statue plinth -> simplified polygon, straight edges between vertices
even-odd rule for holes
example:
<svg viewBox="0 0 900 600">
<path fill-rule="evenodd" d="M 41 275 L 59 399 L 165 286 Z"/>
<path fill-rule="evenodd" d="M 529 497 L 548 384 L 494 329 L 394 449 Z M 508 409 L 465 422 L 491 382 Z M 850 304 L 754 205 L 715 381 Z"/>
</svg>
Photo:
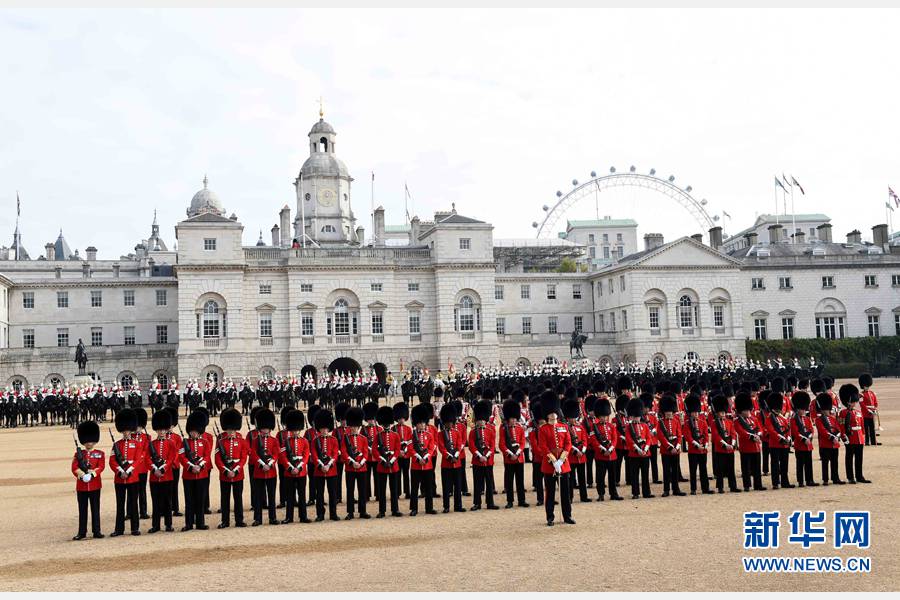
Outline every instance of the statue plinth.
<svg viewBox="0 0 900 600">
<path fill-rule="evenodd" d="M 74 386 L 78 388 L 90 387 L 94 384 L 94 380 L 90 375 L 80 374 L 76 375 L 73 381 Z"/>
</svg>

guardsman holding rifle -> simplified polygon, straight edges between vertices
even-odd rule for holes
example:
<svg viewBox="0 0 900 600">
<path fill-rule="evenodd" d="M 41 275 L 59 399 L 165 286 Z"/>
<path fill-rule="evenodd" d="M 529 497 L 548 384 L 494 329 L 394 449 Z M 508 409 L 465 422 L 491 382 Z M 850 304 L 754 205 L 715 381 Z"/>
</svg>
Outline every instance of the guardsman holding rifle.
<svg viewBox="0 0 900 600">
<path fill-rule="evenodd" d="M 211 445 L 203 436 L 208 418 L 205 414 L 195 410 L 188 417 L 186 422 L 187 436 L 182 436 L 182 451 L 180 455 L 180 460 L 184 473 L 182 478 L 184 491 L 185 511 L 185 524 L 181 531 L 188 531 L 193 529 L 204 530 L 210 529 L 205 523 L 205 515 L 206 495 L 208 488 L 208 480 L 211 467 Z"/>
<path fill-rule="evenodd" d="M 863 449 L 864 445 L 863 418 L 859 403 L 860 397 L 858 388 L 852 384 L 844 384 L 839 389 L 839 397 L 845 407 L 840 416 L 840 420 L 846 446 L 845 451 L 845 467 L 848 483 L 872 483 L 863 476 Z"/>
<path fill-rule="evenodd" d="M 651 433 L 649 424 L 642 419 L 644 407 L 643 401 L 639 397 L 630 399 L 626 407 L 626 411 L 629 421 L 626 426 L 626 446 L 628 454 L 628 468 L 630 475 L 630 481 L 632 489 L 632 499 L 647 498 L 654 498 L 650 486 L 650 457 L 651 453 L 650 446 Z"/>
<path fill-rule="evenodd" d="M 234 518 L 236 527 L 245 527 L 243 504 L 244 474 L 244 466 L 247 462 L 249 457 L 249 444 L 239 433 L 242 423 L 242 416 L 235 408 L 227 408 L 221 413 L 219 418 L 222 432 L 217 438 L 215 445 L 215 454 L 214 461 L 219 472 L 221 511 L 221 521 L 217 528 L 229 528 L 232 496 L 234 503 Z"/>
<path fill-rule="evenodd" d="M 124 408 L 115 415 L 115 425 L 122 438 L 118 440 L 113 439 L 113 448 L 109 459 L 110 469 L 114 474 L 114 478 L 116 493 L 116 514 L 115 527 L 111 537 L 116 537 L 124 534 L 126 513 L 130 521 L 132 535 L 140 535 L 139 523 L 138 502 L 138 495 L 139 475 L 137 465 L 144 461 L 142 445 L 132 438 L 138 426 L 136 413 L 131 408 Z"/>
<path fill-rule="evenodd" d="M 71 470 L 76 479 L 76 491 L 79 515 L 78 531 L 72 540 L 83 540 L 87 535 L 87 514 L 90 507 L 92 532 L 94 538 L 103 538 L 100 525 L 100 497 L 102 485 L 101 474 L 105 465 L 105 457 L 102 450 L 95 448 L 100 438 L 100 430 L 98 424 L 93 421 L 86 421 L 79 424 L 77 428 L 77 434 L 76 451 L 72 461 Z M 79 447 L 78 442 L 84 447 Z"/>
<path fill-rule="evenodd" d="M 170 412 L 163 410 L 158 410 L 153 414 L 151 424 L 158 437 L 149 441 L 147 447 L 147 455 L 149 486 L 152 503 L 152 522 L 148 534 L 157 533 L 163 523 L 167 532 L 175 531 L 172 525 L 172 507 L 171 503 L 173 479 L 172 470 L 173 465 L 178 459 L 178 451 L 181 449 L 174 445 L 168 434 L 171 424 Z"/>
<path fill-rule="evenodd" d="M 838 457 L 840 446 L 843 440 L 843 436 L 840 424 L 834 413 L 833 400 L 830 394 L 823 392 L 817 395 L 816 400 L 817 415 L 816 426 L 822 473 L 822 485 L 827 486 L 831 483 L 837 485 L 843 485 L 847 483 L 840 478 L 838 468 Z"/>
<path fill-rule="evenodd" d="M 738 439 L 738 448 L 740 455 L 743 490 L 747 493 L 751 488 L 757 492 L 768 489 L 762 485 L 761 460 L 762 439 L 765 434 L 762 430 L 758 419 L 753 413 L 753 400 L 749 392 L 741 391 L 735 396 L 735 433 Z"/>
<path fill-rule="evenodd" d="M 293 523 L 295 507 L 299 509 L 299 520 L 303 523 L 310 523 L 307 513 L 306 497 L 306 479 L 308 475 L 309 453 L 309 447 L 307 441 L 301 434 L 304 424 L 304 415 L 300 410 L 292 409 L 285 416 L 284 420 L 287 433 L 284 437 L 279 459 L 284 469 L 285 484 L 286 516 L 282 523 Z"/>
<path fill-rule="evenodd" d="M 791 420 L 791 432 L 796 458 L 796 474 L 798 487 L 815 487 L 820 485 L 813 480 L 813 470 L 812 457 L 813 445 L 812 438 L 815 431 L 810 417 L 808 413 L 811 400 L 807 392 L 801 390 L 794 393 L 791 398 L 794 414 Z"/>
<path fill-rule="evenodd" d="M 671 494 L 675 496 L 685 496 L 686 494 L 679 489 L 679 463 L 681 452 L 682 435 L 681 422 L 676 415 L 678 407 L 676 396 L 666 392 L 659 401 L 659 408 L 660 416 L 657 421 L 657 437 L 662 461 L 663 481 L 664 489 L 662 497 L 667 497 Z"/>
<path fill-rule="evenodd" d="M 526 444 L 525 430 L 520 422 L 521 416 L 521 404 L 514 399 L 509 399 L 502 404 L 503 422 L 500 427 L 499 442 L 499 448 L 504 460 L 504 486 L 507 502 L 505 508 L 513 508 L 513 495 L 515 490 L 519 507 L 529 507 L 526 501 L 524 479 L 525 448 Z"/>
</svg>

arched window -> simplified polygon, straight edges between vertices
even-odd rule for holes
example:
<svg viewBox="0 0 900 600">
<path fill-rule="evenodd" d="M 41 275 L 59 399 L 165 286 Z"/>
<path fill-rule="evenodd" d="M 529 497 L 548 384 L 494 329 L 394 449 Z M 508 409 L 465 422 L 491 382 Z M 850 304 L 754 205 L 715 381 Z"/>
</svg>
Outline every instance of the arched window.
<svg viewBox="0 0 900 600">
<path fill-rule="evenodd" d="M 548 356 L 543 360 L 542 365 L 553 366 L 558 365 L 559 363 L 558 359 L 557 359 L 553 356 Z"/>
<path fill-rule="evenodd" d="M 328 141 L 326 137 L 321 137 L 319 141 L 319 147 L 321 152 L 327 152 L 328 150 Z"/>
<path fill-rule="evenodd" d="M 666 359 L 665 355 L 659 353 L 654 356 L 652 361 L 654 369 L 660 370 L 665 369 L 666 365 Z"/>
<path fill-rule="evenodd" d="M 58 389 L 62 387 L 62 381 L 60 378 L 56 377 L 52 377 L 49 382 L 52 389 L 53 388 Z"/>
<path fill-rule="evenodd" d="M 680 298 L 678 306 L 679 324 L 681 328 L 688 329 L 692 328 L 694 325 L 694 307 L 692 299 L 689 296 L 685 295 Z"/>
<path fill-rule="evenodd" d="M 334 331 L 335 335 L 350 335 L 350 321 L 349 304 L 345 298 L 339 298 L 334 305 Z"/>
<path fill-rule="evenodd" d="M 327 224 L 321 228 L 321 232 L 324 233 L 335 233 L 335 229 L 333 225 Z"/>
<path fill-rule="evenodd" d="M 126 374 L 121 376 L 120 381 L 120 385 L 124 388 L 129 389 L 133 386 L 134 382 L 133 378 L 130 374 Z"/>
<path fill-rule="evenodd" d="M 274 369 L 270 367 L 264 367 L 261 371 L 261 378 L 265 380 L 270 380 L 274 379 L 275 375 Z"/>
<path fill-rule="evenodd" d="M 18 378 L 14 378 L 11 383 L 12 389 L 17 392 L 25 390 L 26 385 L 25 379 Z"/>
<path fill-rule="evenodd" d="M 205 378 L 206 382 L 211 383 L 214 385 L 218 385 L 219 380 L 219 376 L 217 372 L 213 370 L 210 370 L 206 373 Z"/>
<path fill-rule="evenodd" d="M 474 332 L 481 330 L 481 310 L 479 305 L 471 295 L 465 294 L 459 298 L 457 305 L 454 311 L 454 322 L 455 330 L 465 334 L 474 334 Z"/>
<path fill-rule="evenodd" d="M 203 306 L 202 325 L 202 333 L 204 338 L 220 338 L 221 328 L 219 305 L 215 300 L 207 300 Z"/>
<path fill-rule="evenodd" d="M 311 195 L 310 193 L 306 193 L 305 195 L 305 199 L 306 201 L 310 201 L 311 199 Z"/>
<path fill-rule="evenodd" d="M 688 351 L 685 355 L 685 360 L 690 361 L 697 361 L 699 360 L 699 356 L 696 352 L 692 351 Z"/>
<path fill-rule="evenodd" d="M 167 374 L 162 372 L 156 374 L 156 378 L 157 382 L 162 390 L 168 389 L 169 385 L 169 378 Z"/>
</svg>

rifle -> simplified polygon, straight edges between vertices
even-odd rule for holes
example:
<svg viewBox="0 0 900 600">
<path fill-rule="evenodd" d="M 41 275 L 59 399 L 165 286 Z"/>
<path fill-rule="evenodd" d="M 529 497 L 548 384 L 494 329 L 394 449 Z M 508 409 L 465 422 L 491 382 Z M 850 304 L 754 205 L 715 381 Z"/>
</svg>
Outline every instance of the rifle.
<svg viewBox="0 0 900 600">
<path fill-rule="evenodd" d="M 393 456 L 393 452 L 384 446 L 382 435 L 386 432 L 384 431 L 376 433 L 377 444 L 380 460 L 384 463 L 386 467 L 390 467 L 396 459 Z"/>
<path fill-rule="evenodd" d="M 234 463 L 238 462 L 237 459 L 230 458 L 226 449 L 223 444 L 222 437 L 222 433 L 218 430 L 218 426 L 214 424 L 214 428 L 217 438 L 217 449 L 222 459 L 223 465 L 226 471 L 226 476 L 230 478 L 234 477 L 236 474 L 236 470 L 228 465 L 234 465 Z"/>
<path fill-rule="evenodd" d="M 414 449 L 417 460 L 423 465 L 427 464 L 429 455 L 426 450 L 418 436 L 418 430 L 413 428 L 412 437 L 412 441 L 414 445 Z"/>
<path fill-rule="evenodd" d="M 514 439 L 510 431 L 510 427 L 508 423 L 503 424 L 504 430 L 504 434 L 507 452 L 513 459 L 517 459 L 521 452 L 519 445 Z"/>
<path fill-rule="evenodd" d="M 298 471 L 302 469 L 302 463 L 298 465 L 296 455 L 294 454 L 292 441 L 293 437 L 289 431 L 286 437 L 286 443 L 285 450 L 287 454 L 288 462 L 291 468 L 298 470 Z"/>
<path fill-rule="evenodd" d="M 347 449 L 347 452 L 351 461 L 361 466 L 366 459 L 362 458 L 362 462 L 359 460 L 361 456 L 360 452 L 356 448 L 350 439 L 350 435 L 359 435 L 357 434 L 352 434 L 344 433 L 344 443 Z"/>
<path fill-rule="evenodd" d="M 189 444 L 189 438 L 185 436 L 179 423 L 179 434 L 182 439 L 183 448 L 188 460 L 189 466 L 198 468 L 202 467 L 201 460 L 199 460 Z"/>
<path fill-rule="evenodd" d="M 79 468 L 84 474 L 90 478 L 86 481 L 89 481 L 91 476 L 89 472 L 92 470 L 90 465 L 86 458 L 84 450 L 82 449 L 73 433 L 73 439 L 75 443 L 76 451 L 76 460 Z"/>
<path fill-rule="evenodd" d="M 406 451 L 409 445 L 412 443 L 411 440 L 403 440 L 399 429 L 400 425 L 395 425 L 391 427 L 391 431 L 397 433 L 399 437 L 401 437 L 400 443 L 401 453 Z"/>
<path fill-rule="evenodd" d="M 832 442 L 838 444 L 842 441 L 841 437 L 835 431 L 832 427 L 831 423 L 827 414 L 825 413 L 820 413 L 819 418 L 822 423 L 827 435 L 831 438 Z"/>
<path fill-rule="evenodd" d="M 733 440 L 731 440 L 725 428 L 724 423 L 717 414 L 714 416 L 714 420 L 718 433 L 720 437 L 720 441 L 726 448 L 733 445 Z"/>
<path fill-rule="evenodd" d="M 595 421 L 593 424 L 593 433 L 599 444 L 602 450 L 605 454 L 610 455 L 613 449 L 610 444 L 610 441 L 602 430 L 599 429 L 597 425 L 600 421 Z"/>
<path fill-rule="evenodd" d="M 116 441 L 110 429 L 108 429 L 110 437 L 113 442 L 112 449 L 117 463 L 121 472 L 126 472 L 133 467 L 132 463 L 126 460 L 121 451 L 116 445 Z M 127 478 L 127 474 L 124 478 L 123 479 Z"/>
<path fill-rule="evenodd" d="M 329 458 L 328 464 L 322 461 L 323 457 L 325 454 L 324 448 L 324 444 L 322 441 L 322 436 L 320 435 L 316 437 L 315 442 L 318 456 L 317 460 L 319 469 L 321 470 L 323 474 L 327 474 L 330 468 L 333 461 Z"/>
<path fill-rule="evenodd" d="M 737 418 L 738 422 L 747 433 L 750 437 L 753 442 L 760 442 L 761 440 L 760 431 L 759 433 L 754 426 L 751 430 L 751 425 L 747 422 L 745 422 L 743 415 L 738 415 Z"/>
<path fill-rule="evenodd" d="M 638 433 L 635 422 L 630 422 L 629 427 L 632 436 L 632 440 L 636 448 L 637 452 L 643 456 L 649 455 L 649 449 L 646 445 L 646 440 L 643 439 Z"/>
<path fill-rule="evenodd" d="M 792 441 L 790 437 L 784 435 L 784 430 L 778 420 L 778 415 L 772 411 L 770 414 L 770 419 L 772 422 L 773 427 L 781 442 L 786 445 L 790 450 L 791 443 Z"/>
<path fill-rule="evenodd" d="M 665 417 L 658 420 L 659 427 L 661 428 L 664 437 L 670 449 L 672 449 L 676 454 L 679 450 L 679 447 L 671 442 L 675 439 L 675 436 L 671 436 L 665 424 Z"/>
<path fill-rule="evenodd" d="M 573 450 L 578 453 L 579 456 L 583 456 L 585 452 L 584 446 L 574 430 L 574 426 L 568 423 L 565 424 L 567 428 L 572 442 Z"/>
<path fill-rule="evenodd" d="M 258 460 L 265 465 L 272 466 L 269 464 L 273 462 L 272 456 L 267 453 L 266 444 L 264 443 L 262 434 L 258 432 L 257 437 L 257 448 Z"/>
<path fill-rule="evenodd" d="M 151 457 L 152 466 L 153 465 L 157 471 L 161 471 L 165 467 L 165 462 L 159 455 L 156 449 L 154 444 L 154 440 L 150 439 L 149 442 L 149 446 Z"/>
<path fill-rule="evenodd" d="M 803 418 L 799 413 L 795 413 L 795 420 L 799 437 L 807 444 L 811 443 L 811 431 L 807 431 L 803 422 Z"/>
</svg>

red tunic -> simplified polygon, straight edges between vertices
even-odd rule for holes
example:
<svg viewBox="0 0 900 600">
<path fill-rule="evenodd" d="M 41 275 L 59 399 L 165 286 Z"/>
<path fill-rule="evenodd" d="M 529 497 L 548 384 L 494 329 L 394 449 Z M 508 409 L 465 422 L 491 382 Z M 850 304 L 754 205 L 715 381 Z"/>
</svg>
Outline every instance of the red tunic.
<svg viewBox="0 0 900 600">
<path fill-rule="evenodd" d="M 613 423 L 617 430 L 618 435 L 616 443 L 616 449 L 623 453 L 626 449 L 626 433 L 625 428 L 627 424 L 626 418 L 622 415 L 616 414 L 613 419 Z"/>
<path fill-rule="evenodd" d="M 244 479 L 244 466 L 247 462 L 250 454 L 250 447 L 247 441 L 237 433 L 232 436 L 225 434 L 220 437 L 220 442 L 216 444 L 214 461 L 219 471 L 219 479 L 226 482 L 241 481 Z M 220 443 L 226 456 L 223 457 L 219 449 Z M 225 468 L 227 460 L 228 472 Z"/>
<path fill-rule="evenodd" d="M 459 433 L 462 441 L 462 445 L 460 451 L 460 459 L 465 461 L 466 457 L 466 450 L 468 436 L 467 435 L 468 430 L 466 422 L 462 421 L 458 421 L 454 426 Z"/>
<path fill-rule="evenodd" d="M 172 440 L 162 437 L 148 442 L 146 457 L 148 466 L 153 466 L 151 446 L 163 464 L 161 474 L 151 467 L 148 472 L 150 482 L 154 483 L 169 482 L 173 480 L 173 474 L 172 469 L 174 464 L 178 462 L 178 452 L 179 448 L 174 446 Z"/>
<path fill-rule="evenodd" d="M 874 419 L 876 413 L 878 408 L 878 403 L 876 394 L 870 389 L 861 391 L 860 400 L 860 404 L 862 415 L 864 419 Z"/>
<path fill-rule="evenodd" d="M 655 446 L 659 445 L 658 432 L 658 416 L 653 412 L 649 412 L 644 415 L 643 420 L 648 426 L 650 431 L 650 441 L 649 439 L 650 446 Z"/>
<path fill-rule="evenodd" d="M 376 462 L 376 472 L 381 473 L 392 473 L 399 472 L 400 444 L 400 439 L 398 434 L 394 432 L 381 430 L 378 434 L 375 446 L 373 458 Z"/>
<path fill-rule="evenodd" d="M 82 491 L 86 492 L 100 490 L 102 487 L 101 474 L 105 467 L 105 456 L 103 451 L 96 448 L 89 450 L 83 449 L 84 460 L 88 463 L 90 469 L 94 470 L 96 474 L 89 482 L 85 482 L 75 473 L 79 469 L 77 457 L 77 451 L 73 457 L 71 468 L 72 473 L 77 477 L 76 482 L 76 491 Z"/>
<path fill-rule="evenodd" d="M 412 437 L 412 427 L 405 424 L 398 424 L 393 427 L 393 431 L 398 434 L 400 441 L 400 457 L 407 459 L 411 458 L 413 453 L 411 441 Z"/>
<path fill-rule="evenodd" d="M 589 444 L 594 450 L 594 454 L 595 460 L 606 461 L 615 461 L 617 457 L 616 449 L 618 445 L 619 438 L 618 431 L 614 423 L 610 422 L 601 422 L 595 419 L 592 422 L 590 433 Z M 605 453 L 604 448 L 609 449 L 609 453 Z"/>
<path fill-rule="evenodd" d="M 496 430 L 492 425 L 488 425 L 481 428 L 482 433 L 478 434 L 478 425 L 469 432 L 468 445 L 472 454 L 472 464 L 478 466 L 493 466 L 494 462 L 494 454 L 496 446 Z M 479 446 L 477 438 L 480 434 L 482 436 L 481 445 Z"/>
<path fill-rule="evenodd" d="M 307 476 L 310 451 L 308 443 L 304 437 L 300 435 L 287 435 L 280 449 L 279 462 L 284 468 L 284 476 L 290 478 L 301 478 Z M 294 468 L 298 469 L 296 473 L 291 470 Z M 291 454 L 293 457 L 293 464 L 290 459 Z"/>
<path fill-rule="evenodd" d="M 147 474 L 150 470 L 150 464 L 149 445 L 151 438 L 145 431 L 134 434 L 133 438 L 137 440 L 142 446 L 145 459 L 141 464 L 136 465 L 136 469 L 139 474 Z"/>
<path fill-rule="evenodd" d="M 410 447 L 412 451 L 412 456 L 410 465 L 412 470 L 430 470 L 434 469 L 434 463 L 433 458 L 437 450 L 437 446 L 432 432 L 427 428 L 423 431 L 414 430 L 413 435 L 415 437 Z M 415 450 L 418 446 L 419 450 Z"/>
<path fill-rule="evenodd" d="M 346 431 L 341 442 L 341 459 L 345 466 L 346 472 L 353 472 L 362 473 L 367 472 L 368 468 L 367 462 L 370 458 L 368 450 L 368 443 L 366 437 L 359 433 L 354 433 Z M 357 462 L 359 466 L 354 467 L 351 462 L 351 458 Z"/>
<path fill-rule="evenodd" d="M 688 413 L 685 419 L 683 430 L 685 440 L 687 441 L 689 454 L 694 454 L 703 455 L 707 454 L 707 446 L 709 442 L 709 433 L 707 421 L 698 414 Z M 692 420 L 697 434 L 695 435 L 691 425 Z"/>
<path fill-rule="evenodd" d="M 816 423 L 817 435 L 820 448 L 835 449 L 839 448 L 841 443 L 842 428 L 837 418 L 829 413 L 817 415 Z"/>
<path fill-rule="evenodd" d="M 642 422 L 631 422 L 626 425 L 626 446 L 629 458 L 642 458 L 649 457 L 650 453 L 650 442 L 652 437 L 649 425 Z"/>
<path fill-rule="evenodd" d="M 554 426 L 547 422 L 538 429 L 538 444 L 542 458 L 541 463 L 541 473 L 550 475 L 555 472 L 554 466 L 549 460 L 549 454 L 555 455 L 557 459 L 564 450 L 567 454 L 571 451 L 572 445 L 568 427 L 564 424 L 557 422 Z M 561 473 L 569 473 L 571 469 L 567 455 L 560 468 Z"/>
<path fill-rule="evenodd" d="M 761 429 L 758 420 L 752 413 L 746 417 L 739 415 L 735 417 L 734 425 L 735 433 L 738 438 L 738 448 L 741 453 L 761 453 L 762 439 L 765 434 Z"/>
<path fill-rule="evenodd" d="M 672 456 L 679 454 L 682 437 L 681 423 L 677 416 L 659 419 L 657 423 L 657 439 L 660 449 L 660 451 L 663 455 Z M 668 439 L 663 430 L 668 434 Z"/>
<path fill-rule="evenodd" d="M 311 464 L 314 466 L 312 474 L 315 477 L 331 477 L 337 475 L 337 464 L 340 457 L 340 451 L 338 442 L 331 434 L 318 435 L 312 444 L 311 455 Z"/>
<path fill-rule="evenodd" d="M 118 472 L 119 465 L 116 458 L 115 451 L 111 452 L 109 458 L 109 465 L 114 474 L 114 482 L 117 484 L 127 484 L 134 483 L 139 481 L 139 474 L 137 470 L 137 466 L 144 461 L 143 450 L 143 445 L 138 441 L 130 438 L 126 441 L 121 439 L 114 442 L 114 447 L 119 449 L 122 455 L 123 461 L 126 461 L 130 465 L 125 478 L 122 478 Z"/>
<path fill-rule="evenodd" d="M 811 418 L 808 415 L 802 416 L 796 415 L 791 420 L 791 433 L 794 443 L 794 447 L 796 451 L 813 451 L 813 446 L 812 438 L 814 430 Z M 801 423 L 804 431 L 802 436 L 800 429 Z"/>
<path fill-rule="evenodd" d="M 768 435 L 768 443 L 771 448 L 778 448 L 782 449 L 789 448 L 790 444 L 790 424 L 787 418 L 782 415 L 778 415 L 774 413 L 770 413 L 769 417 L 766 421 L 766 428 Z M 776 420 L 782 433 L 779 435 L 775 427 Z"/>
<path fill-rule="evenodd" d="M 861 410 L 858 408 L 853 410 L 845 409 L 841 412 L 840 419 L 841 428 L 844 435 L 848 441 L 848 445 L 860 445 L 864 444 L 863 418 Z"/>
<path fill-rule="evenodd" d="M 190 438 L 184 439 L 197 461 L 196 466 L 201 466 L 199 472 L 194 472 L 190 466 L 189 457 L 187 451 L 183 448 L 184 451 L 180 453 L 180 461 L 184 470 L 183 477 L 184 480 L 198 480 L 208 478 L 212 465 L 211 457 L 212 449 L 211 445 L 202 437 L 195 439 Z"/>
<path fill-rule="evenodd" d="M 249 446 L 249 461 L 254 467 L 252 474 L 253 479 L 270 479 L 277 477 L 277 469 L 275 468 L 281 449 L 276 438 L 270 435 L 264 435 L 258 430 Z M 271 467 L 267 470 L 263 468 L 263 463 L 267 464 Z M 262 456 L 267 457 L 264 462 Z"/>
<path fill-rule="evenodd" d="M 733 454 L 735 450 L 736 440 L 733 421 L 725 416 L 718 418 L 719 424 L 716 424 L 717 417 L 714 414 L 711 427 L 712 435 L 712 445 L 714 453 L 727 454 Z"/>
<path fill-rule="evenodd" d="M 463 455 L 463 440 L 457 428 L 454 427 L 449 429 L 442 428 L 437 438 L 437 446 L 441 456 L 441 469 L 449 469 L 461 468 L 461 462 Z M 450 449 L 452 446 L 452 453 Z"/>
<path fill-rule="evenodd" d="M 375 453 L 374 448 L 377 442 L 377 434 L 383 430 L 381 426 L 373 424 L 365 424 L 362 428 L 362 432 L 365 436 L 368 444 L 369 456 L 373 457 Z"/>
<path fill-rule="evenodd" d="M 518 422 L 510 426 L 505 423 L 500 426 L 499 437 L 499 448 L 503 456 L 504 464 L 521 464 L 525 462 L 524 447 L 525 449 L 525 430 Z M 509 437 L 509 442 L 506 441 Z"/>
<path fill-rule="evenodd" d="M 572 450 L 569 456 L 569 460 L 570 464 L 585 464 L 587 460 L 586 452 L 589 450 L 588 437 L 585 428 L 581 423 L 577 423 L 568 425 L 570 436 L 572 443 Z"/>
</svg>

